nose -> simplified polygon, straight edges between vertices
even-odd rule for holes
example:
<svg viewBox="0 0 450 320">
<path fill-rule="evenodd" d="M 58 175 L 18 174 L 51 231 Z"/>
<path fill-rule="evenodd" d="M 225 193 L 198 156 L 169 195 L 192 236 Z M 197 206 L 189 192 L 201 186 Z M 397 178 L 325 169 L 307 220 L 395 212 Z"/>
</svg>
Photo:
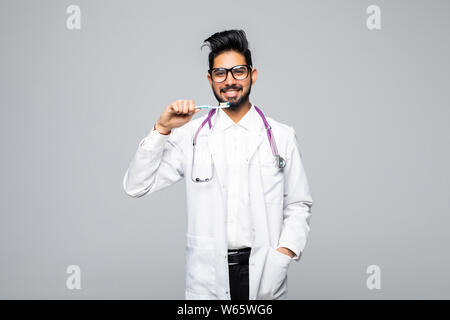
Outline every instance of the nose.
<svg viewBox="0 0 450 320">
<path fill-rule="evenodd" d="M 225 86 L 228 87 L 236 83 L 236 81 L 233 76 L 230 69 L 229 71 L 228 69 L 227 74 L 227 76 L 225 81 L 224 82 Z"/>
</svg>

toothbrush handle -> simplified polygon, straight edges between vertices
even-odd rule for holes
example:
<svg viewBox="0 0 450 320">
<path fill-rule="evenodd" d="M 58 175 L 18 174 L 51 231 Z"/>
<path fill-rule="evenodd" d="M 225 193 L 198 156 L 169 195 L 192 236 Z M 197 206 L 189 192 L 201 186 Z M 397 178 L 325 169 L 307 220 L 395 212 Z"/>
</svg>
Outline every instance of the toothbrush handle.
<svg viewBox="0 0 450 320">
<path fill-rule="evenodd" d="M 203 109 L 206 108 L 211 108 L 211 106 L 207 105 L 202 105 L 198 106 L 195 106 L 195 108 Z"/>
</svg>

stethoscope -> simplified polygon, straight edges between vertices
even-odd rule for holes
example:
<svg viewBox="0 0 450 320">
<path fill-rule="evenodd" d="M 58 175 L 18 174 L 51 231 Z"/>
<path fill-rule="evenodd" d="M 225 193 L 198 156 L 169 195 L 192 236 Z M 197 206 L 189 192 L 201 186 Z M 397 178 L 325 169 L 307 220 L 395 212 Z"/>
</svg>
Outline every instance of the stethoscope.
<svg viewBox="0 0 450 320">
<path fill-rule="evenodd" d="M 208 114 L 207 118 L 204 120 L 197 130 L 193 138 L 193 154 L 191 172 L 191 180 L 196 183 L 207 182 L 212 180 L 214 173 L 214 167 L 212 158 L 211 154 L 211 171 L 212 173 L 210 178 L 201 179 L 199 178 L 193 178 L 193 172 L 195 160 L 195 149 L 197 142 L 197 137 L 204 125 L 208 122 L 210 130 L 212 126 L 211 121 L 212 117 L 215 113 L 217 109 L 212 109 Z M 272 151 L 272 153 L 276 159 L 276 163 L 279 169 L 283 169 L 285 167 L 286 163 L 285 159 L 280 156 L 278 152 L 277 146 L 272 133 L 271 127 L 268 123 L 263 113 L 258 107 L 254 106 L 255 109 L 261 117 L 264 123 L 267 133 L 268 138 Z"/>
</svg>

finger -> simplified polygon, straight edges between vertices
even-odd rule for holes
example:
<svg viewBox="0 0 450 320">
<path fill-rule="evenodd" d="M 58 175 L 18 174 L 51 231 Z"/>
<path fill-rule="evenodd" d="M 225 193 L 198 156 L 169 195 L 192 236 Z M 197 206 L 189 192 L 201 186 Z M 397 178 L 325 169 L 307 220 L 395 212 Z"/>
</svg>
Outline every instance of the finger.
<svg viewBox="0 0 450 320">
<path fill-rule="evenodd" d="M 188 111 L 190 115 L 193 114 L 194 114 L 195 105 L 194 104 L 193 100 L 189 100 L 188 103 Z"/>
<path fill-rule="evenodd" d="M 186 101 L 185 99 L 183 102 L 183 113 L 186 114 L 188 113 L 188 107 L 189 109 L 188 103 L 187 99 Z"/>
<path fill-rule="evenodd" d="M 178 104 L 179 112 L 181 114 L 183 114 L 183 102 L 181 99 Z"/>
<path fill-rule="evenodd" d="M 189 100 L 189 112 L 193 112 L 195 108 L 194 102 L 193 100 Z"/>
<path fill-rule="evenodd" d="M 184 114 L 183 107 L 184 109 L 184 105 L 183 100 L 179 100 L 177 107 L 178 105 L 178 113 L 179 115 L 183 115 Z"/>
</svg>

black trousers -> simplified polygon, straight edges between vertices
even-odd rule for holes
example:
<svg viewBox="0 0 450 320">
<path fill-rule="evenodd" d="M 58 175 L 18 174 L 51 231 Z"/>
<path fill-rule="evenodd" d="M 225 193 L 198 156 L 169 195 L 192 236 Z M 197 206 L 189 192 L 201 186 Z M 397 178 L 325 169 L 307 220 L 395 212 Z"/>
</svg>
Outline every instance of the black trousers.
<svg viewBox="0 0 450 320">
<path fill-rule="evenodd" d="M 251 248 L 245 248 L 241 249 L 232 249 L 228 250 L 229 279 L 231 300 L 249 300 L 249 259 Z"/>
</svg>

